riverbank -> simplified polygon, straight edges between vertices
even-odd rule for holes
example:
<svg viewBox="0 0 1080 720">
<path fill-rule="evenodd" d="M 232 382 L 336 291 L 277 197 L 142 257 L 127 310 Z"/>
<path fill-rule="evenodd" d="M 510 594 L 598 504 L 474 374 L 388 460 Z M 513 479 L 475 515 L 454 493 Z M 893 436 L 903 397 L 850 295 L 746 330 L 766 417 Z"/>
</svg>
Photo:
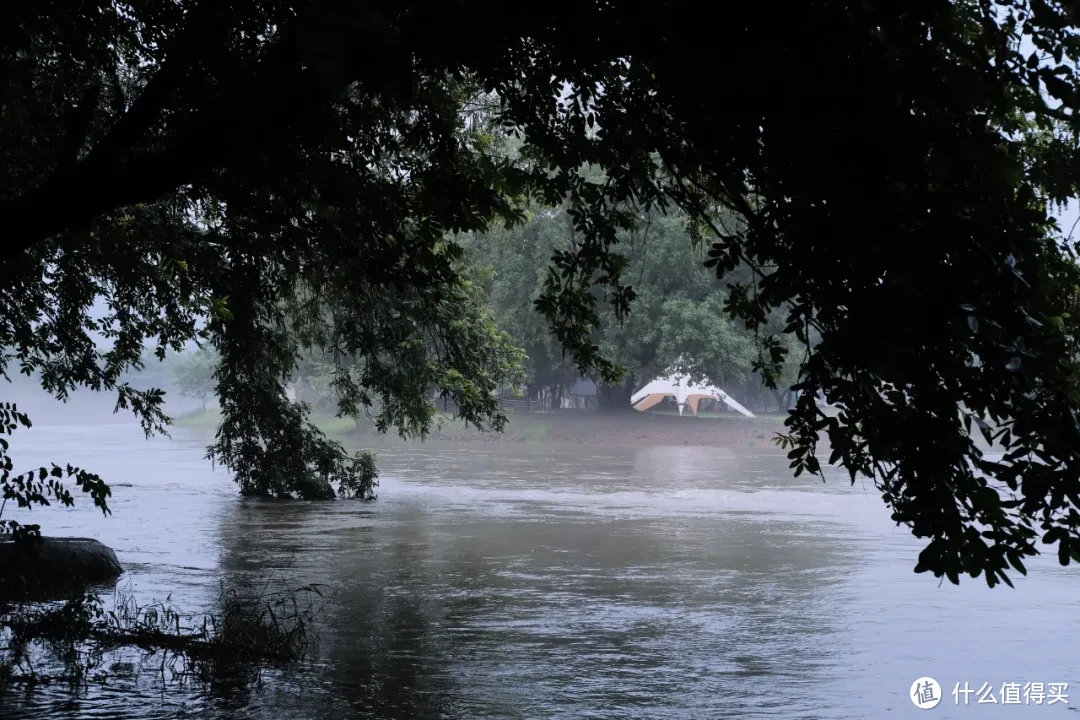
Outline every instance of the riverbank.
<svg viewBox="0 0 1080 720">
<path fill-rule="evenodd" d="M 504 433 L 482 432 L 448 416 L 443 416 L 428 437 L 432 440 L 454 442 L 547 442 L 586 445 L 637 445 L 719 447 L 752 449 L 774 447 L 773 437 L 784 430 L 783 415 L 770 415 L 753 418 L 724 415 L 694 417 L 630 411 L 618 414 L 595 414 L 566 411 L 540 414 L 511 414 Z M 351 419 L 314 415 L 311 420 L 324 432 L 343 441 L 397 442 L 396 435 L 380 436 L 366 420 L 358 424 Z M 209 432 L 216 430 L 219 418 L 216 409 L 179 416 L 174 423 L 178 427 Z"/>
</svg>

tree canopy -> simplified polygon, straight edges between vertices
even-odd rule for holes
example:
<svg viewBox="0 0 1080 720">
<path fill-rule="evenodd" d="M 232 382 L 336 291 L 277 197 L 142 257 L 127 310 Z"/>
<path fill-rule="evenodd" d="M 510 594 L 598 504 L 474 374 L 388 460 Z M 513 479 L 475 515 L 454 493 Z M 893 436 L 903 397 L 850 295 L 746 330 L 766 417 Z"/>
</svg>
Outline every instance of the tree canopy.
<svg viewBox="0 0 1080 720">
<path fill-rule="evenodd" d="M 652 213 L 641 216 L 634 232 L 621 234 L 619 248 L 629 261 L 624 274 L 634 291 L 628 314 L 621 323 L 610 306 L 598 305 L 600 322 L 591 335 L 605 357 L 626 371 L 619 386 L 605 389 L 621 402 L 611 409 L 629 409 L 632 392 L 661 373 L 676 370 L 696 379 L 705 378 L 727 390 L 751 393 L 761 390 L 758 374 L 752 370 L 757 355 L 756 336 L 722 310 L 727 291 L 704 266 L 705 247 L 691 240 L 687 232 L 688 215 L 673 212 L 669 214 Z M 526 353 L 526 379 L 530 385 L 551 388 L 554 394 L 569 388 L 579 377 L 579 369 L 551 334 L 546 319 L 534 311 L 533 302 L 543 294 L 551 253 L 575 246 L 574 225 L 565 208 L 539 208 L 529 212 L 527 220 L 511 228 L 498 227 L 462 240 L 472 262 L 491 271 L 486 286 L 499 325 L 521 344 Z M 795 373 L 784 374 L 778 396 L 782 411 L 787 409 L 788 387 L 796 381 Z M 728 279 L 748 278 L 746 268 L 738 268 Z M 790 355 L 786 370 L 796 370 L 798 353 Z M 783 319 L 778 312 L 772 326 Z"/>
<path fill-rule="evenodd" d="M 305 342 L 356 362 L 343 378 L 346 411 L 379 398 L 386 425 L 422 433 L 431 383 L 451 394 L 469 421 L 498 428 L 500 416 L 490 393 L 513 371 L 515 356 L 469 289 L 457 235 L 521 221 L 530 202 L 564 210 L 575 241 L 553 252 L 536 305 L 577 367 L 616 382 L 620 371 L 595 338 L 605 315 L 622 322 L 635 297 L 621 243 L 646 218 L 677 210 L 691 217 L 690 237 L 709 246 L 709 264 L 719 275 L 746 270 L 725 292 L 724 311 L 757 333 L 783 313 L 780 330 L 806 349 L 786 438 L 795 472 L 820 472 L 816 446 L 827 436 L 831 461 L 875 480 L 897 521 L 928 542 L 916 569 L 956 579 L 965 572 L 995 584 L 1045 542 L 1056 543 L 1061 563 L 1080 558 L 1080 450 L 1074 308 L 1079 284 L 1072 249 L 1048 211 L 1077 192 L 1077 9 L 1041 0 L 751 3 L 725 8 L 722 37 L 692 3 L 554 2 L 518 7 L 512 23 L 494 2 L 309 0 L 290 2 L 17 2 L 1 12 L 0 214 L 4 368 L 40 371 L 43 387 L 61 396 L 75 385 L 114 389 L 152 431 L 163 424 L 159 396 L 120 381 L 148 337 L 165 349 L 204 333 L 221 355 L 217 389 L 224 419 L 212 453 L 235 470 L 243 489 L 268 495 L 288 491 L 288 478 L 309 468 L 344 482 L 356 467 L 284 398 L 282 388 Z M 708 343 L 721 343 L 720 318 L 680 306 L 670 321 L 709 331 Z M 764 376 L 774 378 L 792 341 L 766 336 Z M 1005 446 L 1002 458 L 985 458 L 965 430 L 974 424 Z M 95 296 L 109 300 L 108 318 L 88 315 Z M 818 392 L 843 409 L 833 418 L 816 406 Z M 87 338 L 92 329 L 112 340 L 103 354 Z"/>
</svg>

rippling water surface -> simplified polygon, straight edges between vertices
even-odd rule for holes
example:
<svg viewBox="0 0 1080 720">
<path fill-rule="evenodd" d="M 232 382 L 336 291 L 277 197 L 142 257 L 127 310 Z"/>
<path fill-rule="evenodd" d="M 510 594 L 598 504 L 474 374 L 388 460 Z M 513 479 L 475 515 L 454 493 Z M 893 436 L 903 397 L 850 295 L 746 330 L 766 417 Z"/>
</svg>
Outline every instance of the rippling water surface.
<svg viewBox="0 0 1080 720">
<path fill-rule="evenodd" d="M 957 588 L 911 572 L 920 545 L 894 526 L 871 485 L 790 477 L 783 455 L 755 455 L 686 447 L 599 448 L 497 444 L 399 446 L 379 452 L 382 481 L 378 503 L 283 503 L 240 500 L 228 478 L 203 459 L 205 439 L 176 432 L 173 439 L 144 440 L 136 427 L 120 425 L 38 427 L 17 438 L 19 464 L 62 459 L 98 472 L 114 484 L 113 516 L 104 518 L 83 502 L 75 509 L 34 512 L 49 534 L 95 536 L 114 548 L 129 572 L 122 581 L 143 601 L 171 596 L 175 604 L 194 609 L 209 603 L 223 580 L 285 572 L 295 581 L 330 585 L 319 656 L 306 667 L 248 690 L 216 689 L 204 693 L 118 684 L 91 687 L 77 695 L 50 688 L 0 698 L 3 718 L 100 718 L 215 717 L 258 718 L 747 718 L 1004 717 L 1058 717 L 1080 706 L 1080 572 L 1043 557 L 1011 591 L 969 582 Z M 999 687 L 1005 681 L 1069 682 L 1076 699 L 1050 706 L 955 705 L 951 693 L 956 682 Z M 907 699 L 911 683 L 919 676 L 935 677 L 946 694 L 938 708 L 922 712 Z"/>
</svg>

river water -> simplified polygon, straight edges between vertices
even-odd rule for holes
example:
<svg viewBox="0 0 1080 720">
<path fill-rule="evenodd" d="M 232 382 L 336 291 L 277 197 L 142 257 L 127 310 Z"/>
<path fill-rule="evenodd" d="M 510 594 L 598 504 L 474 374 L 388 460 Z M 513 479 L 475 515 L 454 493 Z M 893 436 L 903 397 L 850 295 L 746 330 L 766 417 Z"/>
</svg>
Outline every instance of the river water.
<svg viewBox="0 0 1080 720">
<path fill-rule="evenodd" d="M 227 476 L 203 459 L 205 438 L 174 431 L 174 438 L 146 440 L 130 424 L 68 424 L 21 430 L 13 445 L 19 465 L 54 460 L 83 465 L 114 483 L 113 516 L 104 518 L 85 501 L 72 510 L 49 509 L 32 514 L 50 534 L 93 536 L 114 547 L 128 572 L 121 582 L 144 601 L 169 596 L 179 606 L 207 604 L 223 579 L 286 573 L 292 581 L 325 583 L 330 587 L 317 658 L 304 667 L 252 689 L 210 691 L 94 684 L 77 694 L 50 688 L 0 697 L 0 716 L 7 718 L 348 718 L 688 718 L 1069 717 L 1080 705 L 1080 570 L 1059 567 L 1051 556 L 1035 559 L 1014 591 L 968 580 L 958 588 L 912 571 L 920 544 L 893 524 L 872 485 L 791 477 L 784 457 L 688 447 L 596 447 L 511 444 L 401 445 L 380 450 L 381 488 L 378 502 L 288 503 L 242 500 Z M 1067 703 L 1003 706 L 1000 691 L 1004 682 L 1069 683 Z M 909 698 L 911 684 L 922 675 L 937 679 L 945 696 L 935 709 L 919 710 Z M 996 705 L 953 699 L 955 684 L 992 687 Z"/>
</svg>

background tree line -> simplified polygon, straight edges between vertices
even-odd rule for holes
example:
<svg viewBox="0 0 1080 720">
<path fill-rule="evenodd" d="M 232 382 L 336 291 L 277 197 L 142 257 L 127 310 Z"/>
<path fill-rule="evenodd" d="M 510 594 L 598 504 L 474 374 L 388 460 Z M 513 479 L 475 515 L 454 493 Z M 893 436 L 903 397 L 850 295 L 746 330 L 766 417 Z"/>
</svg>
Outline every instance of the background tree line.
<svg viewBox="0 0 1080 720">
<path fill-rule="evenodd" d="M 625 276 L 635 295 L 625 322 L 606 306 L 590 336 L 607 358 L 629 371 L 620 384 L 598 383 L 600 407 L 613 410 L 629 408 L 629 395 L 663 372 L 677 371 L 712 383 L 755 408 L 787 410 L 791 403 L 791 386 L 796 382 L 799 357 L 793 342 L 775 389 L 770 392 L 753 366 L 761 350 L 760 335 L 723 311 L 729 290 L 705 267 L 706 249 L 692 237 L 691 219 L 683 213 L 650 212 L 642 214 L 633 230 L 621 233 L 620 246 L 628 261 Z M 497 321 L 525 351 L 525 379 L 534 397 L 539 388 L 547 388 L 556 401 L 581 376 L 574 362 L 566 355 L 544 318 L 535 311 L 535 302 L 543 292 L 548 260 L 556 250 L 572 249 L 579 240 L 566 208 L 534 208 L 523 225 L 474 234 L 464 242 L 472 262 L 487 269 L 485 287 Z M 741 269 L 730 278 L 733 283 L 748 280 L 749 270 Z M 781 323 L 778 312 L 771 325 Z"/>
<path fill-rule="evenodd" d="M 674 370 L 717 385 L 748 406 L 760 410 L 787 411 L 791 406 L 801 356 L 793 336 L 784 336 L 788 352 L 775 388 L 767 388 L 754 364 L 762 352 L 761 336 L 780 332 L 782 317 L 776 312 L 763 332 L 755 333 L 723 310 L 729 291 L 705 265 L 707 250 L 692 238 L 691 219 L 683 213 L 644 213 L 635 230 L 624 233 L 620 243 L 628 261 L 626 276 L 635 293 L 628 319 L 621 321 L 610 307 L 604 309 L 591 337 L 609 359 L 628 371 L 620 384 L 610 384 L 595 376 L 601 410 L 629 409 L 629 395 L 660 374 Z M 489 308 L 492 319 L 523 354 L 520 370 L 504 379 L 522 382 L 533 400 L 542 389 L 548 391 L 554 408 L 582 374 L 566 354 L 543 316 L 536 312 L 535 303 L 543 292 L 549 259 L 556 250 L 572 248 L 579 239 L 565 207 L 537 207 L 529 211 L 524 222 L 511 228 L 501 227 L 466 235 L 462 240 L 470 272 L 477 285 L 478 298 Z M 291 378 L 296 397 L 320 411 L 336 412 L 339 394 L 334 380 L 343 364 L 313 347 L 304 347 Z M 213 369 L 193 360 L 178 367 L 177 381 L 198 387 L 199 372 L 208 379 Z M 731 282 L 749 281 L 749 271 L 742 267 L 731 275 Z"/>
</svg>

